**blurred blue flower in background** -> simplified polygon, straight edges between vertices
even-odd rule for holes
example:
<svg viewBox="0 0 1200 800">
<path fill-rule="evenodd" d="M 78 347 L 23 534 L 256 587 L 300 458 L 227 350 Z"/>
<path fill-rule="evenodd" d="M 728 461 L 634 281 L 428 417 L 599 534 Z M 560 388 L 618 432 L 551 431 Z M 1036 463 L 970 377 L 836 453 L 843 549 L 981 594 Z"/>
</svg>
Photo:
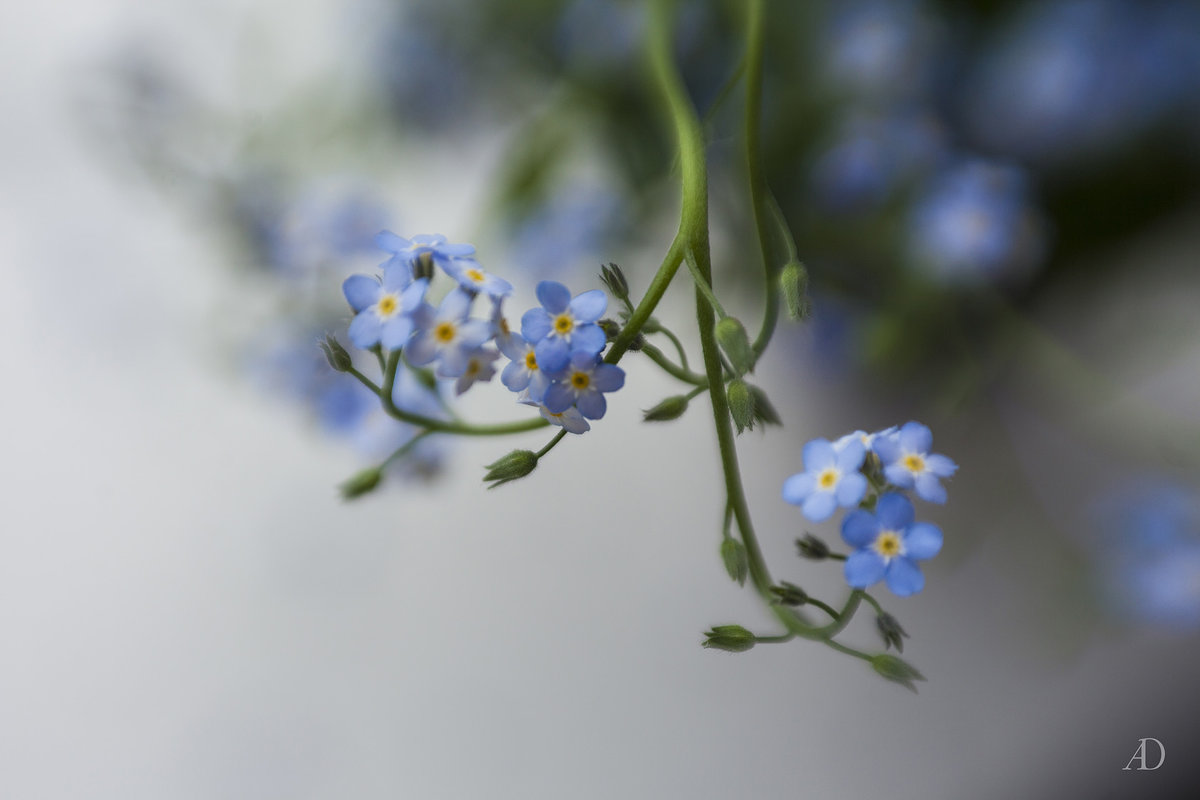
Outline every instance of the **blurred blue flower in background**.
<svg viewBox="0 0 1200 800">
<path fill-rule="evenodd" d="M 834 89 L 868 100 L 889 100 L 918 97 L 929 89 L 939 36 L 933 21 L 914 0 L 855 0 L 854 2 L 829 4 L 832 12 L 821 40 L 821 61 L 825 79 Z"/>
<path fill-rule="evenodd" d="M 510 260 L 514 267 L 533 277 L 563 276 L 583 266 L 582 261 L 591 269 L 597 252 L 604 252 L 607 244 L 626 226 L 625 201 L 616 191 L 602 184 L 588 181 L 568 183 L 557 189 L 544 202 L 517 224 L 507 231 L 514 256 Z"/>
<path fill-rule="evenodd" d="M 909 230 L 909 254 L 917 269 L 936 280 L 956 284 L 1013 282 L 1025 277 L 1040 264 L 1045 248 L 1044 224 L 1031 201 L 1029 182 L 1025 172 L 1017 167 L 975 159 L 952 163 L 934 175 L 921 189 L 911 211 Z"/>
<path fill-rule="evenodd" d="M 1185 629 L 1200 628 L 1200 493 L 1170 481 L 1145 481 L 1124 488 L 1097 505 L 1093 513 L 1101 536 L 1098 577 L 1100 591 L 1115 616 L 1128 621 Z"/>
<path fill-rule="evenodd" d="M 966 120 L 976 140 L 988 147 L 1042 163 L 1075 160 L 1117 146 L 1162 120 L 1165 114 L 1197 90 L 1200 65 L 1200 8 L 1185 2 L 1125 2 L 1121 0 L 1073 0 L 1028 4 L 981 59 L 971 79 L 961 86 Z"/>
</svg>

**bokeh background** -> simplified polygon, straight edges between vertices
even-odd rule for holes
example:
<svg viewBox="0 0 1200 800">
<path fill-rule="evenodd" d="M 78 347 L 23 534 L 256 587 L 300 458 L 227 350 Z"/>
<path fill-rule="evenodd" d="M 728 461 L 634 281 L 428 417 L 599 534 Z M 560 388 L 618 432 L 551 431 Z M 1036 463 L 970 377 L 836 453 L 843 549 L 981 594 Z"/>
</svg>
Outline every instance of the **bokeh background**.
<svg viewBox="0 0 1200 800">
<path fill-rule="evenodd" d="M 370 497 L 343 504 L 335 486 L 412 435 L 381 416 L 357 385 L 327 369 L 315 342 L 350 321 L 339 284 L 383 260 L 371 239 L 380 228 L 474 242 L 485 266 L 516 284 L 510 314 L 531 306 L 538 279 L 595 289 L 600 263 L 619 262 L 640 292 L 669 243 L 678 207 L 671 144 L 643 65 L 644 4 L 593 0 L 221 2 L 96 0 L 0 9 L 0 177 L 3 502 L 0 523 L 0 796 L 16 798 L 913 797 L 1172 797 L 1195 785 L 1197 631 L 1200 627 L 1200 279 L 1200 7 L 1190 2 L 770 2 L 762 146 L 768 176 L 811 274 L 812 320 L 783 324 L 756 375 L 786 424 L 740 437 L 748 490 L 772 571 L 832 600 L 842 591 L 837 569 L 796 559 L 792 540 L 807 530 L 836 540 L 834 525 L 810 526 L 778 494 L 808 439 L 921 419 L 960 466 L 946 507 L 930 512 L 948 535 L 922 594 L 903 601 L 878 593 L 911 634 L 904 655 L 929 678 L 916 697 L 825 647 L 793 643 L 731 656 L 698 647 L 706 627 L 735 622 L 765 631 L 770 615 L 725 576 L 720 560 L 719 468 L 704 404 L 673 424 L 645 425 L 640 412 L 679 388 L 634 354 L 623 361 L 630 379 L 590 434 L 564 442 L 530 479 L 485 492 L 480 467 L 513 447 L 540 447 L 544 432 L 509 441 L 429 441 Z M 678 4 L 677 57 L 708 129 L 717 285 L 739 315 L 756 320 L 758 276 L 739 148 L 741 4 L 699 0 Z M 460 398 L 465 416 L 500 420 L 526 413 L 496 381 Z M 1155 772 L 1123 771 L 1144 736 L 1164 742 L 1166 762 Z M 679 286 L 657 315 L 683 333 L 691 323 L 691 293 Z M 866 613 L 846 635 L 865 650 L 880 646 Z"/>
</svg>

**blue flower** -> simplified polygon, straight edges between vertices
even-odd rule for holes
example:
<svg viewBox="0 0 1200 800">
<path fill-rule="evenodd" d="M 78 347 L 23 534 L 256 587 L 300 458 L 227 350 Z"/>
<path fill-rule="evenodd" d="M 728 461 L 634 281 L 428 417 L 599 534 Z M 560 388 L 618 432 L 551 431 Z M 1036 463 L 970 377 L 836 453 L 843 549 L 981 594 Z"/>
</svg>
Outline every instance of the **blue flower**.
<svg viewBox="0 0 1200 800">
<path fill-rule="evenodd" d="M 845 435 L 833 443 L 836 450 L 842 450 L 850 441 L 857 440 L 861 442 L 866 452 L 874 452 L 876 442 L 881 438 L 893 437 L 899 430 L 898 426 L 892 426 L 885 429 L 871 433 L 866 432 L 860 429 Z"/>
<path fill-rule="evenodd" d="M 603 393 L 619 390 L 624 384 L 625 374 L 619 367 L 601 361 L 597 355 L 583 350 L 577 350 L 571 355 L 569 365 L 565 370 L 545 392 L 544 403 L 548 411 L 553 414 L 561 413 L 573 405 L 577 407 L 582 415 L 589 419 L 601 419 L 606 411 L 606 402 Z M 537 360 L 541 362 L 540 355 Z"/>
<path fill-rule="evenodd" d="M 550 377 L 540 369 L 536 357 L 533 344 L 529 342 L 520 334 L 510 334 L 506 336 L 497 335 L 496 340 L 501 352 L 511 360 L 501 373 L 501 382 L 509 389 L 515 392 L 528 391 L 530 399 L 539 404 L 551 382 Z"/>
<path fill-rule="evenodd" d="M 492 324 L 486 321 L 467 318 L 473 296 L 460 289 L 455 289 L 445 296 L 436 313 L 427 305 L 422 306 L 414 315 L 420 326 L 414 335 L 407 351 L 407 358 L 412 365 L 421 366 L 440 358 L 436 373 L 439 377 L 456 378 L 464 374 L 468 366 L 471 354 L 492 336 Z"/>
<path fill-rule="evenodd" d="M 402 264 L 411 269 L 421 257 L 427 257 L 444 269 L 453 260 L 472 256 L 476 249 L 470 244 L 450 244 L 443 235 L 416 235 L 410 240 L 385 230 L 376 235 L 375 241 L 379 248 L 392 254 L 392 259 L 386 264 Z"/>
<path fill-rule="evenodd" d="M 461 395 L 477 381 L 487 382 L 491 380 L 495 373 L 495 367 L 491 364 L 501 355 L 495 349 L 480 347 L 467 355 L 465 368 L 455 384 L 456 395 Z"/>
<path fill-rule="evenodd" d="M 865 450 L 861 441 L 851 438 L 840 450 L 825 439 L 815 439 L 805 444 L 802 455 L 805 471 L 791 476 L 783 483 L 782 498 L 791 504 L 800 505 L 804 515 L 816 523 L 830 518 L 838 506 L 853 506 L 861 500 L 867 490 L 867 479 L 858 471 L 865 459 Z"/>
<path fill-rule="evenodd" d="M 576 407 L 572 406 L 557 413 L 550 412 L 545 405 L 531 398 L 529 391 L 524 391 L 518 397 L 518 402 L 528 405 L 537 407 L 543 417 L 552 424 L 563 428 L 571 433 L 581 434 L 590 430 L 590 423 Z"/>
<path fill-rule="evenodd" d="M 860 509 L 847 514 L 842 523 L 842 539 L 857 550 L 846 559 L 843 573 L 850 587 L 864 589 L 883 579 L 893 593 L 899 596 L 909 596 L 922 590 L 925 580 L 916 561 L 932 558 L 940 551 L 943 541 L 942 530 L 931 523 L 915 523 L 913 505 L 902 493 L 886 493 L 879 498 L 874 513 Z"/>
<path fill-rule="evenodd" d="M 918 496 L 927 501 L 937 503 L 945 503 L 948 495 L 938 479 L 952 476 L 959 469 L 952 460 L 941 454 L 930 454 L 932 435 L 929 428 L 915 421 L 910 421 L 903 426 L 895 436 L 876 439 L 875 449 L 883 464 L 885 476 L 889 482 L 900 488 L 914 488 Z"/>
<path fill-rule="evenodd" d="M 462 288 L 473 293 L 482 292 L 493 298 L 502 298 L 512 293 L 514 287 L 509 282 L 484 271 L 478 262 L 472 258 L 455 258 L 444 262 L 442 266 L 448 275 L 456 280 Z"/>
<path fill-rule="evenodd" d="M 566 369 L 575 350 L 594 356 L 606 345 L 606 334 L 596 323 L 606 310 L 607 298 L 602 290 L 586 291 L 572 299 L 569 290 L 562 284 L 551 281 L 542 281 L 537 285 L 536 294 L 542 307 L 529 310 L 522 316 L 522 334 L 526 340 L 535 344 L 536 360 L 544 371 L 553 373 Z"/>
<path fill-rule="evenodd" d="M 385 268 L 382 281 L 363 275 L 353 275 L 345 280 L 342 291 L 356 315 L 349 327 L 348 334 L 353 345 L 367 350 L 377 344 L 391 351 L 403 347 L 415 328 L 412 313 L 422 302 L 429 282 L 423 280 L 411 281 L 410 275 L 405 269 Z"/>
</svg>

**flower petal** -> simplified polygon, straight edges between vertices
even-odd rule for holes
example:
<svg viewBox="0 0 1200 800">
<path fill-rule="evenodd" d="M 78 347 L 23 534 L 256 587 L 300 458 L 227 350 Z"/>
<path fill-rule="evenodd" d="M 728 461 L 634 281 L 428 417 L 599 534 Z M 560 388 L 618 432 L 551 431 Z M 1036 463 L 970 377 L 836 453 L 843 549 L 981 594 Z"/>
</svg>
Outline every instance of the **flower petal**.
<svg viewBox="0 0 1200 800">
<path fill-rule="evenodd" d="M 546 337 L 552 329 L 552 322 L 548 313 L 542 307 L 528 310 L 521 318 L 521 329 L 522 337 L 530 343 L 537 343 Z"/>
<path fill-rule="evenodd" d="M 607 341 L 607 337 L 603 330 L 597 325 L 588 323 L 577 327 L 570 337 L 571 349 L 586 352 L 592 354 L 598 354 L 604 347 Z"/>
<path fill-rule="evenodd" d="M 846 443 L 839 452 L 837 458 L 837 466 L 844 473 L 850 473 L 858 470 L 861 466 L 864 460 L 866 451 L 861 439 L 854 439 Z"/>
<path fill-rule="evenodd" d="M 535 348 L 535 358 L 540 370 L 549 373 L 559 372 L 568 366 L 570 359 L 570 353 L 567 345 L 562 339 L 555 337 L 549 337 L 539 341 Z"/>
<path fill-rule="evenodd" d="M 911 502 L 905 495 L 891 491 L 879 497 L 876 506 L 876 514 L 881 528 L 899 531 L 904 529 L 911 525 L 915 516 L 915 511 Z"/>
<path fill-rule="evenodd" d="M 346 299 L 354 311 L 359 312 L 375 303 L 381 292 L 381 287 L 378 281 L 366 275 L 356 274 L 346 279 L 343 284 L 343 292 Z"/>
<path fill-rule="evenodd" d="M 872 513 L 860 509 L 851 512 L 844 517 L 841 528 L 841 534 L 844 541 L 855 548 L 864 548 L 871 544 L 876 538 L 880 529 L 878 521 Z"/>
<path fill-rule="evenodd" d="M 435 340 L 426 330 L 419 330 L 407 344 L 405 356 L 410 363 L 416 366 L 422 366 L 431 362 L 437 357 L 438 350 Z"/>
<path fill-rule="evenodd" d="M 825 439 L 814 439 L 805 444 L 802 453 L 803 462 L 806 470 L 815 472 L 836 464 L 837 460 L 837 454 L 831 443 Z"/>
<path fill-rule="evenodd" d="M 531 372 L 525 368 L 523 361 L 517 361 L 513 360 L 502 370 L 501 381 L 504 386 L 512 391 L 517 392 L 524 390 L 529 386 Z"/>
<path fill-rule="evenodd" d="M 352 343 L 359 348 L 367 349 L 379 343 L 382 323 L 378 316 L 372 311 L 365 311 L 358 314 L 351 323 L 348 330 L 348 335 Z"/>
<path fill-rule="evenodd" d="M 910 596 L 921 591 L 925 583 L 925 579 L 919 567 L 912 561 L 905 557 L 896 557 L 887 565 L 886 574 L 886 581 L 889 588 L 895 595 L 902 597 Z"/>
<path fill-rule="evenodd" d="M 932 433 L 928 427 L 918 422 L 910 421 L 901 428 L 898 439 L 902 449 L 907 452 L 927 454 L 932 446 Z"/>
<path fill-rule="evenodd" d="M 849 474 L 844 474 L 838 483 L 835 492 L 838 504 L 842 506 L 849 506 L 857 504 L 864 497 L 868 484 L 866 479 L 860 472 L 853 472 Z"/>
<path fill-rule="evenodd" d="M 603 395 L 598 391 L 587 391 L 580 395 L 576 401 L 576 405 L 582 415 L 587 418 L 597 420 L 602 418 L 606 411 L 606 401 Z"/>
<path fill-rule="evenodd" d="M 933 454 L 926 457 L 925 463 L 928 470 L 939 477 L 950 477 L 957 471 L 958 467 L 956 463 L 944 455 L 937 454 Z"/>
<path fill-rule="evenodd" d="M 925 472 L 915 478 L 915 490 L 918 496 L 929 502 L 943 504 L 947 501 L 947 492 L 933 473 Z"/>
<path fill-rule="evenodd" d="M 603 290 L 590 290 L 582 293 L 569 302 L 569 306 L 577 321 L 588 323 L 593 323 L 603 315 L 607 306 L 607 298 Z"/>
<path fill-rule="evenodd" d="M 859 550 L 848 557 L 844 565 L 844 576 L 848 584 L 852 587 L 862 589 L 870 586 L 884 577 L 887 566 L 879 555 L 870 550 Z"/>
<path fill-rule="evenodd" d="M 575 394 L 568 385 L 561 383 L 556 383 L 549 386 L 546 391 L 542 402 L 551 413 L 561 413 L 574 404 L 575 400 Z"/>
<path fill-rule="evenodd" d="M 414 329 L 413 321 L 409 316 L 398 315 L 393 317 L 383 325 L 380 338 L 380 345 L 389 350 L 396 350 L 401 348 L 406 344 Z"/>
<path fill-rule="evenodd" d="M 440 320 L 456 321 L 464 319 L 467 315 L 473 298 L 471 294 L 457 286 L 445 296 L 439 307 L 437 317 Z"/>
<path fill-rule="evenodd" d="M 805 472 L 795 474 L 787 478 L 783 483 L 782 494 L 783 499 L 790 504 L 799 505 L 812 493 L 815 487 L 815 479 L 812 473 Z"/>
<path fill-rule="evenodd" d="M 943 544 L 943 533 L 939 527 L 931 523 L 920 522 L 911 526 L 903 537 L 906 556 L 917 561 L 931 558 L 939 552 Z"/>
<path fill-rule="evenodd" d="M 411 248 L 413 244 L 408 240 L 389 231 L 385 230 L 378 233 L 375 237 L 375 243 L 380 249 L 394 254 L 398 254 Z"/>
<path fill-rule="evenodd" d="M 625 381 L 625 374 L 622 369 L 612 364 L 602 363 L 596 367 L 592 374 L 592 385 L 601 392 L 613 392 L 622 388 Z"/>
<path fill-rule="evenodd" d="M 557 314 L 567 309 L 571 301 L 571 297 L 569 289 L 561 283 L 550 281 L 540 281 L 536 288 L 536 295 L 539 302 L 549 314 Z"/>
<path fill-rule="evenodd" d="M 807 518 L 814 522 L 821 522 L 831 517 L 837 506 L 833 493 L 825 491 L 815 491 L 806 498 L 802 506 L 802 511 Z"/>
</svg>

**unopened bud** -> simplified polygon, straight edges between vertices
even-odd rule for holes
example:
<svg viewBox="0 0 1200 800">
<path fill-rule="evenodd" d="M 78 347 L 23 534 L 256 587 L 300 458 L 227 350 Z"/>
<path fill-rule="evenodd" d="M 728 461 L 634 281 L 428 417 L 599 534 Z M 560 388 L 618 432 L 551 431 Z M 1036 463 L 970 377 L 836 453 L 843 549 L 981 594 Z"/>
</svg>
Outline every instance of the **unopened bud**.
<svg viewBox="0 0 1200 800">
<path fill-rule="evenodd" d="M 604 332 L 606 336 L 607 341 L 611 342 L 620 334 L 621 327 L 615 320 L 605 318 L 598 321 L 597 323 Z"/>
<path fill-rule="evenodd" d="M 748 558 L 744 545 L 735 539 L 727 538 L 722 541 L 720 550 L 723 562 L 730 577 L 740 585 L 744 585 L 748 570 Z"/>
<path fill-rule="evenodd" d="M 885 648 L 890 649 L 893 645 L 899 653 L 903 651 L 903 641 L 908 635 L 894 617 L 886 612 L 881 612 L 876 619 L 877 628 L 885 644 Z"/>
<path fill-rule="evenodd" d="M 620 267 L 614 263 L 610 263 L 607 265 L 602 265 L 601 272 L 601 280 L 609 290 L 614 297 L 621 300 L 627 300 L 629 296 L 629 289 L 627 281 Z"/>
<path fill-rule="evenodd" d="M 740 321 L 732 317 L 724 317 L 718 321 L 715 327 L 715 338 L 739 376 L 753 370 L 755 357 L 746 330 Z"/>
<path fill-rule="evenodd" d="M 715 626 L 704 635 L 708 638 L 703 642 L 703 647 L 733 652 L 744 652 L 753 648 L 756 642 L 756 637 L 750 631 L 739 625 Z"/>
<path fill-rule="evenodd" d="M 689 402 L 688 397 L 681 395 L 676 395 L 665 399 L 650 409 L 643 412 L 643 421 L 668 421 L 677 419 L 687 410 Z"/>
<path fill-rule="evenodd" d="M 919 671 L 898 657 L 888 654 L 880 654 L 871 658 L 870 662 L 873 669 L 884 678 L 904 686 L 913 692 L 918 693 L 914 681 L 925 681 L 926 679 Z"/>
<path fill-rule="evenodd" d="M 802 539 L 798 538 L 795 542 L 800 556 L 807 559 L 814 560 L 824 560 L 829 556 L 830 552 L 829 548 L 825 541 L 807 532 Z"/>
<path fill-rule="evenodd" d="M 488 471 L 482 480 L 493 483 L 487 488 L 494 488 L 507 482 L 521 478 L 533 471 L 537 464 L 538 458 L 536 454 L 528 450 L 514 450 L 500 459 L 487 466 Z"/>
<path fill-rule="evenodd" d="M 790 261 L 784 267 L 780 275 L 780 287 L 788 315 L 793 321 L 799 321 L 808 317 L 811 312 L 811 303 L 807 295 L 808 283 L 808 273 L 806 267 L 798 261 Z"/>
<path fill-rule="evenodd" d="M 325 355 L 329 364 L 335 371 L 346 372 L 352 368 L 352 359 L 350 355 L 335 337 L 328 334 L 323 341 L 319 343 L 319 347 Z"/>
<path fill-rule="evenodd" d="M 735 378 L 729 382 L 726 391 L 732 418 L 739 434 L 748 428 L 752 429 L 755 420 L 754 405 L 754 399 L 746 383 L 739 378 Z"/>
<path fill-rule="evenodd" d="M 770 587 L 770 592 L 776 596 L 778 603 L 790 606 L 798 606 L 803 605 L 808 602 L 809 597 L 803 589 L 787 581 L 783 581 L 778 585 Z"/>
<path fill-rule="evenodd" d="M 782 425 L 782 421 L 773 405 L 770 402 L 765 392 L 757 386 L 751 385 L 749 387 L 752 397 L 754 405 L 754 415 L 755 421 L 771 425 Z"/>
<path fill-rule="evenodd" d="M 360 471 L 339 486 L 339 490 L 344 500 L 352 500 L 371 492 L 380 484 L 383 476 L 382 468 L 372 467 Z"/>
</svg>

